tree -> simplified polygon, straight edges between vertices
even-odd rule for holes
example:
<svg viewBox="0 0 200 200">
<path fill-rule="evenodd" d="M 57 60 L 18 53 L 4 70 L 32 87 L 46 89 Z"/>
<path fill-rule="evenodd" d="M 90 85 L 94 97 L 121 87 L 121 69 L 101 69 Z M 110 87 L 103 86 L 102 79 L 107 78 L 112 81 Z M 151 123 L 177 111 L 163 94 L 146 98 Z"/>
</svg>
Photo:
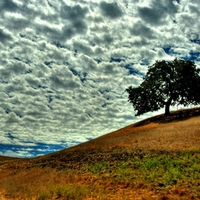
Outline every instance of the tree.
<svg viewBox="0 0 200 200">
<path fill-rule="evenodd" d="M 126 89 L 129 95 L 128 98 L 129 102 L 133 104 L 134 109 L 137 111 L 136 116 L 137 116 L 150 111 L 155 111 L 161 108 L 165 107 L 165 115 L 170 115 L 170 105 L 174 105 L 178 104 L 186 106 L 190 104 L 196 105 L 200 103 L 200 69 L 196 67 L 195 62 L 188 60 L 175 59 L 172 61 L 166 61 L 164 60 L 160 61 L 156 61 L 153 65 L 148 67 L 148 71 L 145 77 L 143 82 L 137 87 L 133 87 L 131 86 Z"/>
</svg>

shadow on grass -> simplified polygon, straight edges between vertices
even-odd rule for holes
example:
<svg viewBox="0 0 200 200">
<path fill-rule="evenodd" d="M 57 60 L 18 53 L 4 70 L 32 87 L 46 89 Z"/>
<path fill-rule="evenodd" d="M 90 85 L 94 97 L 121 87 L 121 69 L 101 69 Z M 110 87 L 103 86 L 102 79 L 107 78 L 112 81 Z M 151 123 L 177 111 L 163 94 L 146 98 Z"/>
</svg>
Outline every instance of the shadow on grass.
<svg viewBox="0 0 200 200">
<path fill-rule="evenodd" d="M 150 123 L 166 123 L 185 120 L 190 118 L 193 117 L 200 116 L 200 107 L 196 108 L 188 109 L 185 109 L 176 111 L 172 111 L 169 116 L 167 116 L 163 114 L 159 115 L 146 119 L 134 124 L 133 126 L 136 127 L 146 125 Z"/>
</svg>

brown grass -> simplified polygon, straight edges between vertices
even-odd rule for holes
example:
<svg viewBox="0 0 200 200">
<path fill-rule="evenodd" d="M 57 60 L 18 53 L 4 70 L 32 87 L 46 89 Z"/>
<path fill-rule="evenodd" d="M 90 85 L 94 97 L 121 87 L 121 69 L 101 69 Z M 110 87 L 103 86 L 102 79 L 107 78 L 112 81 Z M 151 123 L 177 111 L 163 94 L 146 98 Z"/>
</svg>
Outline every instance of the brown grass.
<svg viewBox="0 0 200 200">
<path fill-rule="evenodd" d="M 12 162 L 20 159 L 18 158 L 11 157 L 5 156 L 0 156 L 0 166 L 10 162 Z"/>
<path fill-rule="evenodd" d="M 72 148 L 73 149 L 102 148 L 123 147 L 141 149 L 169 150 L 193 150 L 200 149 L 200 112 L 198 107 L 194 109 L 182 110 L 178 112 L 172 112 L 171 116 L 158 115 L 158 116 L 147 119 L 137 123 L 133 124 L 121 129 L 88 142 L 82 144 Z"/>
<path fill-rule="evenodd" d="M 169 117 L 161 115 L 144 120 L 90 141 L 65 150 L 32 159 L 19 159 L 0 156 L 0 200 L 11 199 L 36 199 L 40 200 L 45 199 L 105 199 L 118 199 L 129 200 L 134 199 L 138 200 L 147 199 L 163 200 L 168 199 L 176 200 L 181 199 L 200 199 L 200 192 L 198 188 L 200 187 L 200 180 L 196 179 L 187 181 L 180 179 L 177 183 L 166 185 L 158 181 L 150 183 L 139 176 L 142 176 L 131 170 L 131 176 L 124 175 L 125 171 L 116 173 L 111 170 L 124 163 L 132 169 L 135 166 L 131 158 L 136 158 L 141 159 L 149 157 L 159 157 L 163 154 L 169 155 L 172 159 L 183 152 L 194 152 L 195 158 L 200 158 L 199 149 L 200 151 L 200 108 L 196 108 L 172 113 Z M 96 163 L 105 163 L 109 163 L 109 165 L 97 172 L 92 173 L 88 170 L 90 166 L 94 167 Z M 94 170 L 99 170 L 95 167 Z"/>
</svg>

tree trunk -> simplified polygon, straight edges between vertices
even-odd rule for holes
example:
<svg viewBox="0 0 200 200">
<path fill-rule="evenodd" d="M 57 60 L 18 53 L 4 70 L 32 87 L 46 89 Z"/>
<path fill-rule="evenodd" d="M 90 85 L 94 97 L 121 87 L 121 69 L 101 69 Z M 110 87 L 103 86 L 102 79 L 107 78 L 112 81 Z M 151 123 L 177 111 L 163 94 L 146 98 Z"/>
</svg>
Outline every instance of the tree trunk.
<svg viewBox="0 0 200 200">
<path fill-rule="evenodd" d="M 170 102 L 168 101 L 165 106 L 165 114 L 166 116 L 170 115 L 170 108 L 171 100 Z"/>
<path fill-rule="evenodd" d="M 170 97 L 167 101 L 166 103 L 165 101 L 165 113 L 166 117 L 168 115 L 170 115 L 170 106 L 172 102 L 172 97 Z"/>
</svg>

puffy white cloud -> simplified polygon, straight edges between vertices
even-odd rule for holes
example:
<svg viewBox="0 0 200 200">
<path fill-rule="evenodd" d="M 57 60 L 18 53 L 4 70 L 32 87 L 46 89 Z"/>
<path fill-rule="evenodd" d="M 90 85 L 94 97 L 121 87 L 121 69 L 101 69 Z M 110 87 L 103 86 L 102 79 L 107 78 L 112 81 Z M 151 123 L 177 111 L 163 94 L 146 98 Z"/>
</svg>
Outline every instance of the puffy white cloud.
<svg viewBox="0 0 200 200">
<path fill-rule="evenodd" d="M 198 1 L 189 2 L 185 0 L 177 1 L 160 1 L 126 0 L 120 1 L 116 0 L 104 1 L 86 0 L 82 1 L 56 0 L 45 0 L 40 2 L 35 0 L 28 2 L 16 0 L 1 0 L 0 5 L 0 46 L 1 50 L 0 71 L 0 118 L 1 124 L 0 133 L 1 147 L 0 154 L 6 155 L 31 156 L 43 154 L 80 143 L 130 124 L 156 113 L 148 113 L 139 117 L 134 116 L 135 112 L 132 107 L 127 101 L 127 95 L 125 90 L 129 85 L 137 86 L 141 83 L 149 65 L 153 64 L 157 60 L 165 59 L 170 60 L 176 57 L 192 59 L 199 63 L 200 48 L 199 21 Z"/>
</svg>

